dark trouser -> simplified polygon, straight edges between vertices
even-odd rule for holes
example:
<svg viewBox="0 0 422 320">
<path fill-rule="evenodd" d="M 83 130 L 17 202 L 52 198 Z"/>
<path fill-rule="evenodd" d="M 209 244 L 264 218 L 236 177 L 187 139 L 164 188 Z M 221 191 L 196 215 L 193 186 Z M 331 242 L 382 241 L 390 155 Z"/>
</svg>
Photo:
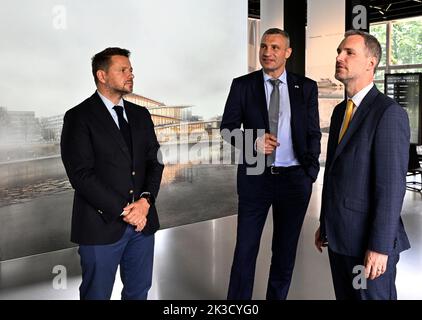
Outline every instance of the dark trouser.
<svg viewBox="0 0 422 320">
<path fill-rule="evenodd" d="M 399 260 L 399 255 L 393 255 L 388 257 L 386 272 L 374 280 L 366 279 L 366 287 L 363 281 L 362 276 L 364 277 L 364 272 L 362 267 L 356 267 L 355 273 L 352 272 L 355 266 L 364 266 L 364 257 L 354 257 L 338 254 L 329 249 L 329 257 L 333 281 L 336 298 L 338 300 L 397 300 L 397 294 L 395 285 L 396 271 L 396 266 Z"/>
<path fill-rule="evenodd" d="M 120 264 L 120 274 L 123 285 L 121 296 L 122 300 L 145 300 L 152 283 L 152 277 L 154 246 L 154 235 L 145 236 L 143 233 L 135 232 L 134 226 L 128 225 L 123 236 L 118 242 L 107 245 L 80 245 L 79 252 L 81 260 L 82 274 L 82 283 L 80 286 L 80 296 L 81 300 L 108 300 L 111 296 L 118 264 Z"/>
<path fill-rule="evenodd" d="M 294 167 L 286 170 L 277 175 L 272 175 L 267 172 L 261 176 L 246 177 L 247 181 L 257 191 L 252 194 L 239 195 L 239 205 L 237 235 L 237 239 L 230 279 L 228 294 L 228 300 L 247 300 L 252 298 L 256 263 L 262 231 L 271 205 L 273 206 L 273 223 L 272 256 L 266 298 L 271 299 L 286 299 L 291 281 L 295 260 L 298 240 L 309 201 L 312 189 L 312 180 L 301 167 Z"/>
</svg>

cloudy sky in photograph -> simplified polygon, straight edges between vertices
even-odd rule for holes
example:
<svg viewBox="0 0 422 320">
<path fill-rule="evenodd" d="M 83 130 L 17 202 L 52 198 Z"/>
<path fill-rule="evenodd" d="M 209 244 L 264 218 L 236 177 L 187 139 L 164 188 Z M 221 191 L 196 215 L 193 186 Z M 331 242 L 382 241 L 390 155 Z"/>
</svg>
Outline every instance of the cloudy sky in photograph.
<svg viewBox="0 0 422 320">
<path fill-rule="evenodd" d="M 90 58 L 96 53 L 110 46 L 119 46 L 129 49 L 132 53 L 131 60 L 135 76 L 134 92 L 169 105 L 193 105 L 192 113 L 208 118 L 222 113 L 232 79 L 247 72 L 247 0 L 177 0 L 123 0 L 119 1 L 101 0 L 45 0 L 41 1 L 23 0 L 3 0 L 0 15 L 1 42 L 0 49 L 0 105 L 11 110 L 34 110 L 37 117 L 61 114 L 89 96 L 96 90 L 91 72 Z"/>
</svg>

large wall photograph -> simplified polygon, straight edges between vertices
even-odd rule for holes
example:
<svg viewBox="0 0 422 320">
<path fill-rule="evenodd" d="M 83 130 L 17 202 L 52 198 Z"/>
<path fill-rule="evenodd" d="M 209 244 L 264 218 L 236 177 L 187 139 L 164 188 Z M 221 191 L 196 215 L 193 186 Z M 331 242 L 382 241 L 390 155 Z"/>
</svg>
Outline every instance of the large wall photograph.
<svg viewBox="0 0 422 320">
<path fill-rule="evenodd" d="M 329 0 L 314 0 L 308 2 L 308 22 L 306 36 L 306 75 L 316 81 L 318 85 L 320 126 L 322 133 L 320 162 L 324 166 L 331 117 L 334 107 L 344 99 L 344 87 L 339 81 L 334 78 L 336 55 L 337 57 L 336 49 L 341 40 L 343 39 L 345 20 L 344 16 L 339 16 L 334 19 L 330 19 L 327 15 L 326 8 L 330 8 L 331 12 L 345 12 L 345 4 L 343 1 Z"/>
<path fill-rule="evenodd" d="M 0 99 L 0 261 L 70 247 L 69 236 L 73 191 L 68 181 L 61 161 L 59 144 L 64 113 L 94 93 L 95 86 L 91 71 L 91 56 L 107 47 L 116 46 L 130 49 L 135 78 L 133 93 L 125 98 L 150 110 L 163 151 L 166 167 L 157 205 L 164 228 L 236 213 L 235 167 L 221 162 L 222 143 L 218 130 L 225 103 L 232 79 L 247 72 L 247 0 L 168 1 L 164 0 L 148 1 L 124 0 L 119 2 L 107 0 L 41 1 L 20 0 L 16 1 L 7 0 L 2 2 L 0 17 L 0 29 L 2 33 Z M 210 204 L 204 212 L 203 203 Z"/>
</svg>

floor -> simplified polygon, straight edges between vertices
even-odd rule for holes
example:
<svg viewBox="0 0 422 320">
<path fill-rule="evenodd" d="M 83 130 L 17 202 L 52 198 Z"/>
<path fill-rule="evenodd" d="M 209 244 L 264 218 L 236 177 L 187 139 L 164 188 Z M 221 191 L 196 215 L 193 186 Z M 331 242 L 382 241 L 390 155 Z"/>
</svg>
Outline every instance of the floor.
<svg viewBox="0 0 422 320">
<path fill-rule="evenodd" d="M 235 241 L 236 215 L 162 230 L 157 233 L 154 265 L 153 284 L 149 294 L 149 299 L 169 299 L 174 300 L 197 299 L 225 299 L 227 291 L 228 281 Z M 78 255 L 75 248 L 63 250 L 6 261 L 0 263 L 0 299 L 78 299 L 78 287 L 81 281 Z M 318 299 L 334 299 L 331 277 L 326 251 L 321 254 L 313 247 L 313 235 L 318 224 L 321 190 L 320 178 L 315 185 L 299 243 L 296 265 L 288 298 L 301 300 Z M 399 299 L 422 299 L 422 193 L 407 191 L 402 216 L 412 245 L 411 249 L 402 253 L 398 268 L 396 284 Z M 253 299 L 264 299 L 268 272 L 272 228 L 270 215 L 264 230 L 258 259 Z M 122 285 L 117 275 L 112 299 L 119 299 Z"/>
</svg>

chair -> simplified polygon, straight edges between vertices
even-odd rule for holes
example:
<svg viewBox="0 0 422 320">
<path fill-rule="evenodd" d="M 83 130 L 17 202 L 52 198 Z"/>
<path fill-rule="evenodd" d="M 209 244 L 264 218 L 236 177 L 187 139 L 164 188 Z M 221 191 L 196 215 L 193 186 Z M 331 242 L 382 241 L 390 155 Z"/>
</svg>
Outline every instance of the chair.
<svg viewBox="0 0 422 320">
<path fill-rule="evenodd" d="M 406 180 L 406 188 L 409 190 L 418 192 L 422 192 L 422 168 L 421 168 L 418 156 L 416 146 L 418 145 L 414 144 L 410 144 L 409 153 L 409 163 L 408 168 L 407 177 L 412 177 L 414 178 L 410 181 Z M 419 176 L 421 181 L 418 181 L 417 178 Z"/>
</svg>

